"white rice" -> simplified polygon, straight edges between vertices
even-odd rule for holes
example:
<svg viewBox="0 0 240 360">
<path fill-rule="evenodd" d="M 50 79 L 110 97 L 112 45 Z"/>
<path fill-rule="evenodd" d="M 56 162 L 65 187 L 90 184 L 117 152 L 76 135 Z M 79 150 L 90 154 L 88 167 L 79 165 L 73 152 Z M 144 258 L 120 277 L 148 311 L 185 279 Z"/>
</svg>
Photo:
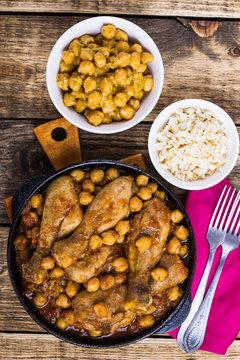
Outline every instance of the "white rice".
<svg viewBox="0 0 240 360">
<path fill-rule="evenodd" d="M 170 116 L 166 125 L 157 132 L 157 147 L 159 160 L 163 168 L 168 170 L 180 180 L 187 181 L 192 181 L 205 178 L 206 176 L 214 173 L 222 168 L 226 161 L 227 153 L 227 137 L 225 128 L 212 111 L 203 109 L 190 107 L 185 109 L 179 108 L 174 114 Z"/>
</svg>

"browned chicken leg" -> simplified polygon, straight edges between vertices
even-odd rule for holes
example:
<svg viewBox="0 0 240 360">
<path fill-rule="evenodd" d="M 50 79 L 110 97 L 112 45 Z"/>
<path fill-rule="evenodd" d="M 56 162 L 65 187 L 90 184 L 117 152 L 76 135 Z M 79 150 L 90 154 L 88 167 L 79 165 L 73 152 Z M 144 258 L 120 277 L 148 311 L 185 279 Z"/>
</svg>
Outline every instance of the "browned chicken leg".
<svg viewBox="0 0 240 360">
<path fill-rule="evenodd" d="M 129 283 L 125 305 L 125 310 L 132 309 L 146 311 L 153 301 L 150 292 L 150 287 L 149 283 L 151 270 L 155 267 L 161 256 L 170 230 L 170 211 L 161 200 L 157 198 L 154 198 L 146 203 L 141 211 L 135 215 L 132 222 L 131 229 L 127 239 L 128 243 L 127 251 L 130 270 Z M 151 245 L 146 251 L 139 251 L 136 245 L 136 241 L 143 236 L 151 237 Z"/>
<path fill-rule="evenodd" d="M 133 182 L 132 178 L 126 176 L 122 176 L 108 184 L 100 191 L 89 206 L 79 226 L 69 238 L 59 241 L 54 244 L 54 249 L 53 254 L 57 262 L 61 267 L 66 268 L 78 260 L 81 255 L 88 247 L 89 239 L 91 235 L 100 233 L 114 226 L 122 219 L 129 215 L 129 202 L 133 192 Z"/>
</svg>

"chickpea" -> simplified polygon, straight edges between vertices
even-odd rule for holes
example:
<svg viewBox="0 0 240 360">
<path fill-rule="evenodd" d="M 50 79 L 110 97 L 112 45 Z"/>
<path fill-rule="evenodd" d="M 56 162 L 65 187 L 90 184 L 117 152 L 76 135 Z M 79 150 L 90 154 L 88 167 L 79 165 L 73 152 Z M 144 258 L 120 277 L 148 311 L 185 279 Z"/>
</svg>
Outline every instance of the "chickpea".
<svg viewBox="0 0 240 360">
<path fill-rule="evenodd" d="M 106 231 L 101 234 L 102 236 L 102 240 L 103 244 L 108 245 L 109 245 L 109 246 L 114 244 L 117 240 L 119 236 L 117 232 L 113 230 L 110 230 Z"/>
<path fill-rule="evenodd" d="M 130 47 L 127 41 L 121 40 L 117 42 L 116 48 L 117 48 L 119 52 L 129 52 L 130 48 Z"/>
<path fill-rule="evenodd" d="M 102 238 L 98 235 L 92 235 L 90 238 L 89 247 L 93 250 L 94 250 L 102 246 Z"/>
<path fill-rule="evenodd" d="M 81 48 L 80 53 L 80 58 L 83 60 L 87 60 L 92 61 L 94 57 L 94 51 L 92 49 L 88 48 Z"/>
<path fill-rule="evenodd" d="M 95 304 L 93 308 L 94 310 L 94 311 L 98 317 L 103 318 L 107 316 L 108 312 L 108 308 L 106 304 L 102 302 Z"/>
<path fill-rule="evenodd" d="M 119 85 L 123 86 L 125 84 L 127 77 L 127 71 L 125 69 L 119 68 L 115 70 L 114 75 L 114 79 L 117 85 Z"/>
<path fill-rule="evenodd" d="M 53 269 L 55 265 L 55 261 L 54 260 L 51 256 L 46 256 L 48 257 L 44 257 L 41 262 L 41 265 L 44 269 L 49 270 Z"/>
<path fill-rule="evenodd" d="M 147 65 L 142 63 L 140 63 L 136 70 L 140 73 L 144 73 L 146 71 L 147 67 Z"/>
<path fill-rule="evenodd" d="M 92 193 L 95 191 L 95 186 L 91 180 L 89 179 L 87 179 L 83 181 L 82 185 L 82 189 L 87 192 Z"/>
<path fill-rule="evenodd" d="M 114 38 L 114 37 L 116 33 L 116 27 L 112 24 L 107 24 L 109 25 L 104 25 L 102 28 L 101 33 L 103 37 L 107 39 L 110 39 Z"/>
<path fill-rule="evenodd" d="M 102 290 L 105 291 L 109 289 L 114 285 L 115 281 L 114 277 L 111 275 L 106 275 L 100 278 L 100 285 Z"/>
<path fill-rule="evenodd" d="M 129 98 L 128 105 L 130 105 L 136 112 L 140 107 L 140 101 L 137 99 L 131 98 L 130 100 Z"/>
<path fill-rule="evenodd" d="M 154 57 L 151 53 L 147 52 L 142 52 L 141 57 L 142 64 L 143 63 L 145 64 L 151 62 L 154 60 Z"/>
<path fill-rule="evenodd" d="M 64 272 L 64 271 L 61 267 L 57 266 L 51 270 L 50 274 L 49 274 L 51 278 L 58 278 L 62 276 L 63 276 Z"/>
<path fill-rule="evenodd" d="M 59 73 L 61 74 L 57 74 L 56 78 L 58 87 L 63 90 L 66 91 L 68 90 L 69 84 L 70 75 L 67 73 Z"/>
<path fill-rule="evenodd" d="M 61 307 L 63 308 L 67 308 L 70 307 L 71 303 L 71 301 L 68 296 L 64 293 L 61 293 L 57 299 L 56 300 L 56 304 Z"/>
<path fill-rule="evenodd" d="M 139 192 L 137 194 L 141 199 L 145 201 L 151 199 L 152 195 L 152 193 L 151 189 L 147 187 L 142 187 L 144 188 L 141 188 Z"/>
<path fill-rule="evenodd" d="M 121 40 L 128 41 L 128 35 L 124 30 L 120 29 L 116 29 L 115 35 L 115 39 L 119 41 Z"/>
<path fill-rule="evenodd" d="M 87 104 L 89 107 L 92 106 L 99 106 L 101 101 L 102 101 L 102 96 L 100 92 L 98 91 L 94 91 L 89 95 Z"/>
<path fill-rule="evenodd" d="M 106 171 L 106 176 L 107 180 L 110 180 L 111 181 L 119 177 L 120 175 L 120 171 L 116 168 L 108 168 Z"/>
<path fill-rule="evenodd" d="M 116 110 L 116 106 L 113 100 L 109 99 L 111 100 L 106 100 L 103 102 L 102 109 L 103 113 L 108 113 L 108 114 Z"/>
<path fill-rule="evenodd" d="M 76 72 L 73 72 L 69 80 L 69 86 L 72 90 L 77 92 L 78 91 L 80 90 L 82 83 L 82 79 L 80 75 Z"/>
<path fill-rule="evenodd" d="M 113 120 L 111 116 L 108 114 L 104 114 L 104 117 L 102 123 L 104 124 L 108 124 L 112 123 L 112 119 Z"/>
<path fill-rule="evenodd" d="M 111 50 L 107 47 L 103 47 L 105 46 L 101 47 L 99 50 L 99 52 L 100 50 L 107 59 L 110 55 Z"/>
<path fill-rule="evenodd" d="M 85 45 L 89 44 L 94 42 L 94 37 L 86 34 L 84 35 L 82 35 L 79 40 L 80 40 L 81 43 Z"/>
<path fill-rule="evenodd" d="M 140 318 L 138 322 L 141 327 L 149 327 L 153 325 L 154 323 L 154 319 L 153 315 L 149 314 L 150 315 L 146 315 Z"/>
<path fill-rule="evenodd" d="M 132 86 L 126 86 L 124 90 L 124 91 L 128 97 L 129 98 L 135 95 L 135 88 Z"/>
<path fill-rule="evenodd" d="M 100 32 L 95 38 L 95 42 L 99 45 L 101 45 L 103 38 L 102 34 Z"/>
<path fill-rule="evenodd" d="M 71 94 L 66 92 L 63 97 L 63 101 L 64 105 L 70 107 L 68 106 L 72 106 L 76 105 L 76 100 L 75 96 L 74 96 Z"/>
<path fill-rule="evenodd" d="M 148 92 L 152 90 L 153 86 L 153 80 L 151 75 L 146 75 L 148 76 L 144 76 L 143 81 L 143 88 L 145 92 Z"/>
<path fill-rule="evenodd" d="M 86 109 L 87 105 L 86 101 L 81 99 L 77 99 L 79 100 L 76 100 L 76 105 L 74 107 L 75 111 L 79 112 L 80 113 L 84 111 Z"/>
<path fill-rule="evenodd" d="M 112 120 L 118 121 L 122 120 L 122 118 L 120 114 L 118 109 L 114 111 L 115 112 L 110 113 L 110 116 L 114 119 Z"/>
<path fill-rule="evenodd" d="M 97 51 L 100 47 L 100 45 L 99 45 L 95 42 L 93 43 L 88 44 L 88 48 L 93 49 L 91 50 Z"/>
<path fill-rule="evenodd" d="M 89 115 L 90 115 L 91 111 L 88 107 L 84 112 L 84 116 L 88 119 Z"/>
<path fill-rule="evenodd" d="M 130 225 L 129 220 L 123 220 L 119 222 L 118 223 L 115 227 L 115 230 L 120 234 L 118 235 L 123 235 L 127 234 L 127 233 L 130 229 Z"/>
<path fill-rule="evenodd" d="M 181 244 L 181 248 L 179 254 L 182 258 L 183 257 L 187 254 L 188 248 L 186 244 L 182 245 Z"/>
<path fill-rule="evenodd" d="M 120 257 L 121 258 L 117 258 L 113 261 L 113 265 L 116 272 L 123 272 L 127 270 L 128 268 L 128 263 L 126 258 Z"/>
<path fill-rule="evenodd" d="M 56 322 L 56 326 L 61 330 L 64 331 L 66 329 L 68 325 L 66 321 L 63 317 L 59 317 Z"/>
<path fill-rule="evenodd" d="M 69 46 L 69 50 L 70 50 L 74 53 L 75 57 L 78 57 L 80 55 L 81 45 L 78 39 L 74 39 L 70 44 Z"/>
<path fill-rule="evenodd" d="M 74 63 L 70 64 L 66 64 L 63 59 L 61 59 L 59 64 L 60 72 L 63 73 L 70 73 L 72 71 L 74 67 Z"/>
<path fill-rule="evenodd" d="M 115 282 L 116 284 L 120 284 L 124 283 L 124 282 L 126 279 L 127 278 L 125 274 L 124 273 L 120 273 L 120 272 L 116 274 L 115 277 Z"/>
<path fill-rule="evenodd" d="M 73 326 L 75 322 L 75 321 L 74 311 L 73 310 L 69 310 L 65 312 L 65 320 L 69 326 Z"/>
<path fill-rule="evenodd" d="M 153 195 L 157 190 L 158 188 L 158 184 L 156 183 L 150 183 L 147 185 L 148 189 L 149 187 Z"/>
<path fill-rule="evenodd" d="M 77 283 L 71 280 L 70 279 L 67 283 L 65 290 L 66 293 L 69 298 L 73 298 L 78 292 L 80 288 L 80 284 Z"/>
<path fill-rule="evenodd" d="M 127 95 L 124 93 L 120 92 L 116 94 L 113 100 L 114 100 L 115 105 L 118 107 L 124 107 L 126 105 L 128 98 L 127 100 Z"/>
<path fill-rule="evenodd" d="M 138 68 L 140 64 L 140 54 L 137 52 L 132 52 L 132 53 L 130 57 L 129 64 L 130 67 L 131 65 L 132 69 L 138 69 Z"/>
<path fill-rule="evenodd" d="M 101 80 L 100 85 L 100 89 L 102 94 L 107 95 L 111 94 L 113 89 L 113 84 L 111 80 L 112 79 L 107 78 L 103 78 L 105 79 Z"/>
<path fill-rule="evenodd" d="M 63 61 L 67 64 L 72 64 L 75 58 L 75 57 L 74 53 L 70 50 L 66 51 L 63 51 L 62 57 Z"/>
<path fill-rule="evenodd" d="M 168 244 L 167 249 L 170 254 L 179 254 L 181 247 L 181 243 L 177 238 L 177 236 L 176 238 L 175 236 L 171 238 Z"/>
<path fill-rule="evenodd" d="M 100 51 L 98 51 L 94 56 L 95 65 L 100 68 L 103 68 L 106 64 L 106 58 L 102 52 Z"/>
<path fill-rule="evenodd" d="M 140 211 L 143 205 L 143 203 L 141 199 L 138 198 L 140 197 L 135 196 L 130 199 L 130 204 L 129 202 L 131 212 L 136 212 Z"/>
<path fill-rule="evenodd" d="M 79 201 L 81 205 L 89 205 L 92 201 L 94 197 L 93 195 L 88 192 L 84 191 L 81 191 L 79 195 Z"/>
<path fill-rule="evenodd" d="M 20 251 L 24 250 L 26 247 L 28 241 L 26 236 L 22 235 L 20 235 L 15 239 L 14 244 L 17 248 Z"/>
<path fill-rule="evenodd" d="M 174 210 L 171 213 L 171 221 L 174 223 L 179 223 L 183 220 L 183 216 L 182 212 L 178 209 Z"/>
<path fill-rule="evenodd" d="M 117 240 L 118 245 L 119 244 L 122 244 L 123 243 L 125 239 L 124 235 L 120 235 Z"/>
<path fill-rule="evenodd" d="M 80 64 L 81 60 L 79 56 L 75 56 L 75 58 L 72 64 L 74 67 L 78 67 Z"/>
<path fill-rule="evenodd" d="M 122 118 L 128 120 L 132 119 L 135 113 L 135 111 L 131 106 L 127 105 L 123 107 L 120 110 L 120 114 Z"/>
<path fill-rule="evenodd" d="M 104 172 L 103 170 L 98 168 L 93 168 L 95 169 L 92 169 L 90 173 L 90 177 L 91 181 L 95 184 L 97 184 L 101 182 L 104 176 Z"/>
<path fill-rule="evenodd" d="M 177 226 L 174 232 L 174 234 L 178 239 L 182 240 L 186 240 L 188 238 L 189 234 L 189 230 L 182 225 L 178 226 Z"/>
<path fill-rule="evenodd" d="M 89 93 L 97 89 L 97 83 L 95 79 L 92 77 L 91 76 L 87 77 L 84 81 L 83 86 L 85 90 L 86 93 Z"/>
<path fill-rule="evenodd" d="M 167 297 L 170 301 L 174 301 L 178 299 L 181 294 L 181 292 L 178 286 L 173 286 L 175 287 L 172 287 L 168 289 L 167 288 L 166 295 L 167 293 Z"/>
<path fill-rule="evenodd" d="M 114 65 L 120 67 L 125 67 L 129 65 L 129 61 L 130 55 L 127 53 L 123 51 L 124 52 L 120 52 L 115 58 L 114 61 Z"/>
<path fill-rule="evenodd" d="M 96 277 L 94 277 L 90 279 L 87 284 L 87 291 L 90 292 L 94 292 L 98 290 L 100 286 L 100 283 L 98 278 Z"/>
<path fill-rule="evenodd" d="M 33 300 L 36 306 L 41 307 L 42 307 L 46 304 L 48 299 L 47 298 L 44 294 L 37 292 L 34 297 Z"/>
<path fill-rule="evenodd" d="M 95 66 L 94 66 L 93 62 L 86 60 L 85 60 L 81 62 L 78 68 L 78 72 L 83 74 L 87 74 L 91 75 L 93 74 L 95 70 Z"/>
<path fill-rule="evenodd" d="M 89 123 L 90 123 L 95 126 L 100 125 L 102 122 L 104 117 L 104 113 L 103 112 L 98 110 L 93 110 L 95 111 L 91 111 L 88 117 Z"/>
<path fill-rule="evenodd" d="M 102 331 L 100 330 L 88 330 L 88 335 L 92 337 L 98 337 L 102 335 Z"/>
<path fill-rule="evenodd" d="M 36 211 L 31 211 L 27 214 L 22 216 L 22 220 L 25 226 L 29 228 L 33 228 L 37 224 L 38 220 L 38 213 L 37 215 Z"/>
<path fill-rule="evenodd" d="M 143 236 L 141 237 L 137 240 L 135 244 L 136 244 L 136 246 L 140 252 L 145 251 L 149 249 L 151 245 L 151 238 L 146 236 Z"/>
<path fill-rule="evenodd" d="M 132 52 L 136 52 L 140 54 L 142 53 L 142 46 L 139 44 L 134 44 L 133 46 L 132 44 L 131 50 Z"/>
<path fill-rule="evenodd" d="M 148 185 L 149 177 L 143 174 L 141 174 L 137 176 L 136 181 L 136 185 L 139 187 L 146 187 Z"/>
<path fill-rule="evenodd" d="M 81 182 L 84 178 L 85 176 L 85 172 L 81 169 L 74 169 L 70 174 L 70 176 L 74 178 L 77 182 Z"/>
<path fill-rule="evenodd" d="M 161 191 L 157 190 L 154 195 L 154 196 L 159 198 L 161 201 L 165 201 L 166 197 L 166 193 L 163 191 Z"/>
<path fill-rule="evenodd" d="M 163 268 L 158 267 L 153 270 L 152 269 L 151 275 L 153 279 L 153 280 L 157 281 L 161 281 L 161 282 L 165 280 L 168 275 L 167 271 Z"/>
</svg>

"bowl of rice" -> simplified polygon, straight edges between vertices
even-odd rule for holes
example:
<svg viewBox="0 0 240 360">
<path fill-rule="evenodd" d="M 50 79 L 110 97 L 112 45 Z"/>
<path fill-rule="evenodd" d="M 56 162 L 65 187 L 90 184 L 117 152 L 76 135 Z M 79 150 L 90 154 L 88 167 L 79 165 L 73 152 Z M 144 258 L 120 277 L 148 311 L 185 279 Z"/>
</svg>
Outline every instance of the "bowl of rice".
<svg viewBox="0 0 240 360">
<path fill-rule="evenodd" d="M 201 190 L 212 186 L 218 183 L 226 177 L 232 170 L 237 160 L 239 152 L 239 137 L 233 121 L 227 113 L 220 107 L 208 101 L 197 99 L 186 99 L 174 103 L 165 108 L 156 118 L 150 130 L 148 140 L 148 149 L 151 160 L 155 168 L 162 177 L 170 183 L 180 188 L 190 190 Z"/>
</svg>

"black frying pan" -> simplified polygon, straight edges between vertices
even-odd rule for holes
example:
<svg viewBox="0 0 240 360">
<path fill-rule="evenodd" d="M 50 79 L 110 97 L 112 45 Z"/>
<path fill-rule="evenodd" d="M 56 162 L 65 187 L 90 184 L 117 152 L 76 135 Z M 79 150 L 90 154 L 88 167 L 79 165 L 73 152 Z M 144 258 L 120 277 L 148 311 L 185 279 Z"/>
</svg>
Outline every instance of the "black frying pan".
<svg viewBox="0 0 240 360">
<path fill-rule="evenodd" d="M 93 160 L 91 161 L 85 161 L 55 172 L 49 175 L 41 175 L 33 177 L 23 183 L 17 190 L 13 198 L 12 206 L 13 220 L 9 235 L 7 253 L 8 268 L 11 281 L 15 292 L 22 305 L 31 317 L 41 326 L 46 330 L 61 339 L 80 346 L 98 348 L 110 348 L 124 346 L 140 340 L 155 333 L 162 333 L 167 332 L 176 328 L 184 321 L 190 309 L 191 303 L 191 286 L 195 269 L 196 253 L 194 234 L 189 218 L 182 204 L 168 188 L 168 187 L 157 178 L 136 166 L 116 161 L 106 160 Z M 190 232 L 189 237 L 189 275 L 184 284 L 183 289 L 183 295 L 177 306 L 173 308 L 163 317 L 159 320 L 155 322 L 153 326 L 135 334 L 130 334 L 113 337 L 106 336 L 101 338 L 81 337 L 73 333 L 62 331 L 41 316 L 35 307 L 26 297 L 22 295 L 22 281 L 16 260 L 16 255 L 13 243 L 16 236 L 21 219 L 21 214 L 22 210 L 33 194 L 37 192 L 44 192 L 52 180 L 61 175 L 70 173 L 75 168 L 81 168 L 84 170 L 90 170 L 95 167 L 99 167 L 105 169 L 109 167 L 117 167 L 122 174 L 128 174 L 135 177 L 139 174 L 146 174 L 152 181 L 157 183 L 166 193 L 169 201 L 181 210 L 184 215 L 186 225 Z"/>
</svg>

